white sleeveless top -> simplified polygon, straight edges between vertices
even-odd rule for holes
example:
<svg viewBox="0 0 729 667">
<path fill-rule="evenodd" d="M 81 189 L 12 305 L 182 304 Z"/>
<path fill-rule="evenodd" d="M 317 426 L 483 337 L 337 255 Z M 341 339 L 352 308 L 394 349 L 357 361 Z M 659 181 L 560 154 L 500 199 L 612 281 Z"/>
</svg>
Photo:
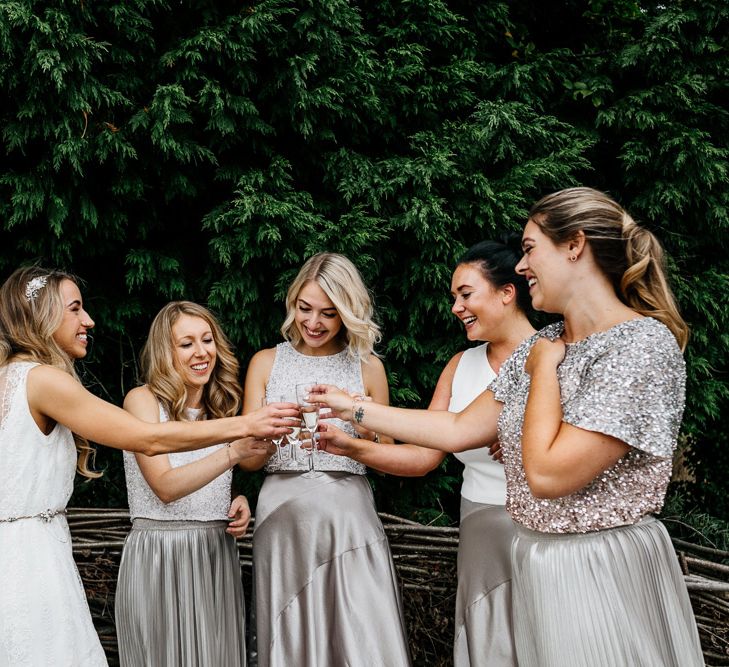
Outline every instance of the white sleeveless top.
<svg viewBox="0 0 729 667">
<path fill-rule="evenodd" d="M 506 505 L 506 487 L 504 466 L 491 458 L 488 446 L 454 454 L 465 465 L 461 495 L 469 501 L 487 504 Z M 460 412 L 485 390 L 497 376 L 488 363 L 486 352 L 488 343 L 465 350 L 459 361 L 452 383 L 450 403 L 448 409 L 452 412 Z"/>
<path fill-rule="evenodd" d="M 231 499 L 232 470 L 228 470 L 195 492 L 166 504 L 161 501 L 148 484 L 140 469 L 133 452 L 123 451 L 124 465 L 130 515 L 130 519 L 141 518 L 176 521 L 210 521 L 227 520 Z M 223 443 L 197 450 L 167 454 L 171 467 L 176 468 L 199 460 L 225 446 Z M 187 409 L 187 415 L 191 421 L 198 416 L 199 410 Z M 160 406 L 160 422 L 170 421 L 166 411 Z"/>
</svg>

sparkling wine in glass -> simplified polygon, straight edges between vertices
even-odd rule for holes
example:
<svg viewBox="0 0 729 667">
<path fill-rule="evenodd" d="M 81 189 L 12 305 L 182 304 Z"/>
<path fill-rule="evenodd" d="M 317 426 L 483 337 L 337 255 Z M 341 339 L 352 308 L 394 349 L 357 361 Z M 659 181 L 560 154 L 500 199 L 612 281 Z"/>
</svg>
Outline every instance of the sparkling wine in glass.
<svg viewBox="0 0 729 667">
<path fill-rule="evenodd" d="M 271 440 L 276 447 L 276 450 L 272 457 L 273 461 L 280 464 L 283 460 L 280 449 L 284 438 L 284 435 L 273 437 Z M 262 400 L 264 405 L 287 402 L 284 396 L 267 397 Z"/>
<path fill-rule="evenodd" d="M 288 449 L 288 460 L 294 462 L 298 462 L 298 450 L 301 444 L 300 435 L 302 428 L 302 421 L 301 417 L 287 417 L 286 420 L 290 422 L 289 428 L 293 431 L 287 435 Z M 286 402 L 295 404 L 298 402 L 296 395 L 286 396 Z"/>
<path fill-rule="evenodd" d="M 297 384 L 296 389 L 297 402 L 300 408 L 305 427 L 311 435 L 311 447 L 309 455 L 309 471 L 303 476 L 310 477 L 315 477 L 320 476 L 320 472 L 316 471 L 316 465 L 317 447 L 315 437 L 317 430 L 319 419 L 319 404 L 307 400 L 312 387 L 316 385 L 318 381 L 314 380 L 308 382 Z"/>
</svg>

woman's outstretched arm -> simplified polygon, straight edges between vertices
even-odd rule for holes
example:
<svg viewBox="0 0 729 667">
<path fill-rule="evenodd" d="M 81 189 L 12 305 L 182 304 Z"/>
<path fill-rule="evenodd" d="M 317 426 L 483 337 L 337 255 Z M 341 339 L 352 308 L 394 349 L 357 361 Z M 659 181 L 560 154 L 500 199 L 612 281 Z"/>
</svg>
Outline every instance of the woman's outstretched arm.
<svg viewBox="0 0 729 667">
<path fill-rule="evenodd" d="M 29 407 L 37 424 L 58 422 L 88 440 L 115 448 L 136 451 L 149 455 L 196 449 L 221 442 L 229 442 L 245 437 L 267 438 L 283 435 L 291 431 L 286 425 L 285 417 L 298 415 L 296 406 L 285 404 L 272 405 L 249 415 L 196 422 L 147 423 L 138 419 L 127 412 L 91 394 L 78 381 L 62 370 L 49 366 L 38 366 L 29 372 L 27 389 Z"/>
<path fill-rule="evenodd" d="M 331 408 L 341 419 L 350 420 L 377 433 L 385 433 L 398 440 L 446 452 L 463 451 L 480 447 L 497 440 L 496 424 L 503 405 L 496 401 L 491 391 L 485 391 L 460 413 L 453 413 L 446 411 L 414 410 L 392 407 L 364 401 L 355 401 L 345 392 L 332 385 L 316 385 L 310 395 L 312 399 Z"/>
</svg>

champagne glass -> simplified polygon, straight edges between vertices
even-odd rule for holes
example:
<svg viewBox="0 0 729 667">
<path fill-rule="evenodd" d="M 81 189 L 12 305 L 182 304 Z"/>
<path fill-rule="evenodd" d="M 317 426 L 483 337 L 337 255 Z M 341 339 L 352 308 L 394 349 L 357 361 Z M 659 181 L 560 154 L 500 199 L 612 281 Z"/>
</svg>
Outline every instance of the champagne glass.
<svg viewBox="0 0 729 667">
<path fill-rule="evenodd" d="M 296 392 L 297 402 L 301 410 L 304 423 L 311 436 L 311 448 L 309 454 L 309 471 L 303 475 L 306 477 L 318 477 L 321 473 L 316 470 L 316 458 L 317 447 L 315 437 L 319 421 L 319 405 L 308 400 L 308 396 L 313 386 L 317 384 L 317 380 L 296 384 Z"/>
<path fill-rule="evenodd" d="M 301 444 L 300 435 L 302 428 L 302 421 L 301 417 L 287 417 L 286 419 L 291 422 L 290 427 L 292 431 L 287 437 L 287 441 L 289 446 L 288 460 L 292 462 L 298 462 L 297 451 Z M 286 402 L 295 404 L 299 401 L 295 395 L 290 395 L 285 398 Z"/>
<path fill-rule="evenodd" d="M 273 437 L 271 440 L 276 447 L 276 450 L 272 457 L 273 461 L 280 464 L 283 460 L 280 450 L 284 437 L 283 435 Z M 267 397 L 262 400 L 262 404 L 265 406 L 270 404 L 286 402 L 286 398 L 283 396 L 276 396 L 271 398 Z"/>
</svg>

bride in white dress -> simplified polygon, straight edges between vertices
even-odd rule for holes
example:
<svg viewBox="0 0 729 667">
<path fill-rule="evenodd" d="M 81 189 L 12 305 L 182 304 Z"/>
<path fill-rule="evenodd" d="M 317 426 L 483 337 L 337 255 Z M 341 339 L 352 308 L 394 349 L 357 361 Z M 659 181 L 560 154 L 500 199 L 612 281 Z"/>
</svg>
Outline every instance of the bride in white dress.
<svg viewBox="0 0 729 667">
<path fill-rule="evenodd" d="M 146 423 L 85 391 L 73 371 L 73 361 L 86 355 L 87 333 L 95 324 L 84 309 L 79 289 L 72 275 L 29 266 L 15 271 L 0 288 L 0 591 L 0 667 L 106 665 L 106 659 L 93 625 L 79 575 L 72 557 L 71 540 L 65 516 L 65 507 L 72 493 L 75 470 L 88 477 L 100 476 L 89 469 L 91 449 L 85 439 L 150 455 L 199 448 L 222 442 L 231 442 L 227 449 L 231 468 L 245 458 L 267 450 L 267 444 L 256 440 L 288 434 L 285 418 L 298 415 L 296 407 L 275 403 L 246 416 L 195 422 Z"/>
</svg>

